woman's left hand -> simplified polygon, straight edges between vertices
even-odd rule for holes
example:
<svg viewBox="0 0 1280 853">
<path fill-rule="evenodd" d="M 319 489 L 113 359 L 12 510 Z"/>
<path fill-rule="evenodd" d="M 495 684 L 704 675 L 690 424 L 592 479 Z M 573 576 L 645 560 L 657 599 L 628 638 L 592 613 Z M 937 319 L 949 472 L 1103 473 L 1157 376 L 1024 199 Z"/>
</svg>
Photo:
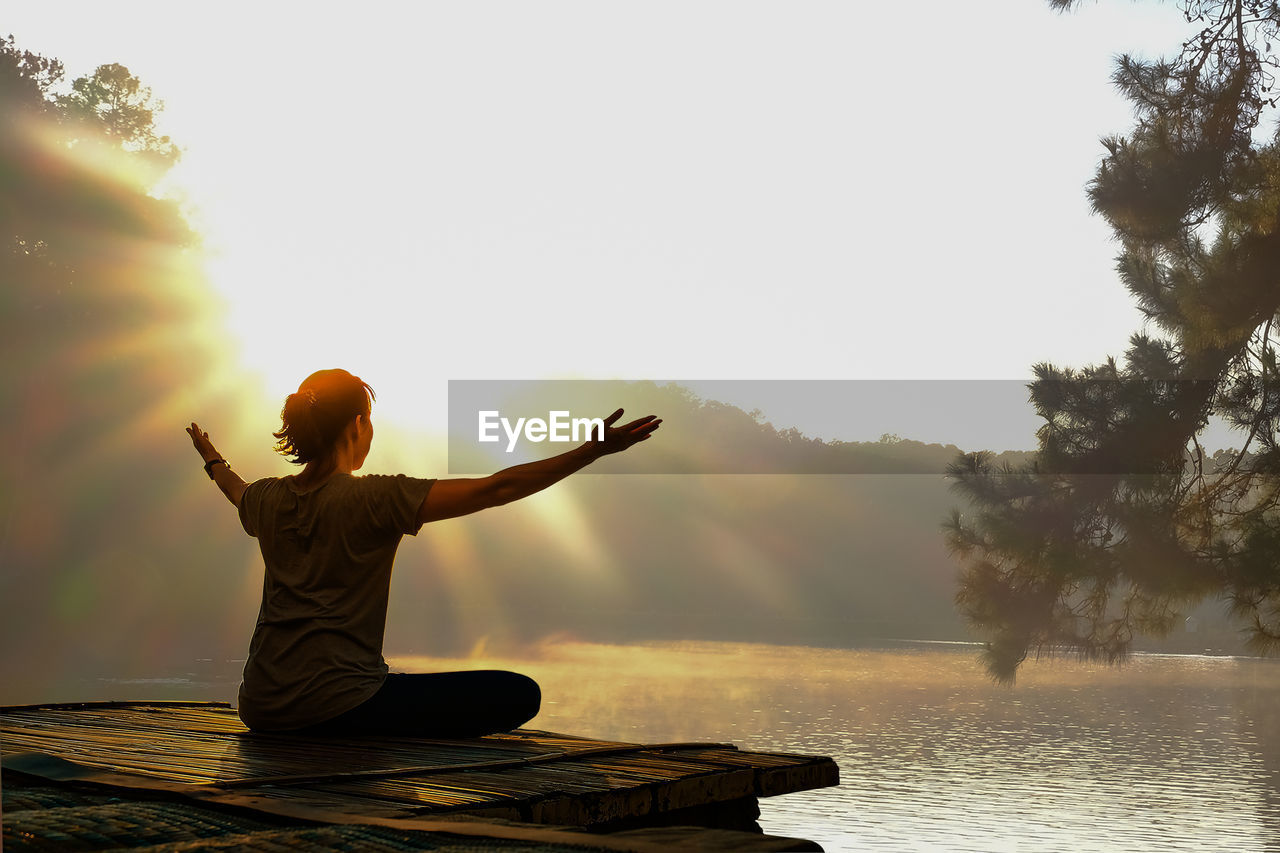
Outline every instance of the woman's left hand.
<svg viewBox="0 0 1280 853">
<path fill-rule="evenodd" d="M 620 419 L 624 410 L 619 408 L 603 421 L 605 427 L 603 440 L 588 441 L 598 454 L 602 456 L 622 451 L 649 438 L 662 422 L 654 415 L 645 416 L 618 427 L 612 426 Z"/>
</svg>

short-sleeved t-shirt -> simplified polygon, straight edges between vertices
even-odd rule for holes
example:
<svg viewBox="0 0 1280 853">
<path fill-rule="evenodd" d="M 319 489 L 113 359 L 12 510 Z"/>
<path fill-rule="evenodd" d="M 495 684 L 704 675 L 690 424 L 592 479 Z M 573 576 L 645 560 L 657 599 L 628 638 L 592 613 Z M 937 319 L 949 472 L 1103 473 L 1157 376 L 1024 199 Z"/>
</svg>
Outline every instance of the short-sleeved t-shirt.
<svg viewBox="0 0 1280 853">
<path fill-rule="evenodd" d="M 245 531 L 258 539 L 265 566 L 263 597 L 239 692 L 238 713 L 248 727 L 261 730 L 285 730 L 320 723 L 356 707 L 379 690 L 388 670 L 382 652 L 392 563 L 402 536 L 419 531 L 418 511 L 435 480 L 383 475 L 355 476 L 338 472 L 318 486 L 301 490 L 291 478 L 265 478 L 247 485 L 242 495 L 238 512 Z"/>
</svg>

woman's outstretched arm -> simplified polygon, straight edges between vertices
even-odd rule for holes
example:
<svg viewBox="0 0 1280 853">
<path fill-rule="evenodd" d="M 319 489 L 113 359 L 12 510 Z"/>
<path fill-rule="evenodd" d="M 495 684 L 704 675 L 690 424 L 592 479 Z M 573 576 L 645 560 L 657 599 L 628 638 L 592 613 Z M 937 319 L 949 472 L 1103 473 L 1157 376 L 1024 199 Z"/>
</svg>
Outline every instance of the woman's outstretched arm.
<svg viewBox="0 0 1280 853">
<path fill-rule="evenodd" d="M 511 467 L 484 478 L 462 478 L 436 481 L 419 510 L 419 520 L 423 523 L 471 514 L 480 510 L 509 503 L 540 491 L 585 467 L 600 457 L 621 451 L 649 438 L 662 421 L 651 414 L 619 427 L 613 426 L 623 413 L 621 408 L 604 420 L 605 427 L 603 439 L 590 441 L 568 452 L 546 459 Z"/>
<path fill-rule="evenodd" d="M 201 430 L 193 421 L 186 431 L 191 438 L 193 445 L 208 467 L 206 468 L 213 476 L 213 480 L 232 504 L 238 508 L 246 483 L 232 470 L 227 462 L 218 452 L 208 437 L 208 433 Z M 217 463 L 209 465 L 210 461 Z"/>
</svg>

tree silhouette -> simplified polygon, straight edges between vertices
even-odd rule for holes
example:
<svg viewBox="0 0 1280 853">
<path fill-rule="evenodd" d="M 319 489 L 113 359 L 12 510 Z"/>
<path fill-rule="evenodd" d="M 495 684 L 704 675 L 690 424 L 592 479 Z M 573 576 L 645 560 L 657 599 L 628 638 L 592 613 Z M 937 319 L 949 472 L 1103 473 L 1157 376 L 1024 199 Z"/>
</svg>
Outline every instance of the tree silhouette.
<svg viewBox="0 0 1280 853">
<path fill-rule="evenodd" d="M 948 470 L 971 509 L 946 523 L 948 545 L 963 564 L 957 601 L 962 612 L 988 639 L 984 661 L 996 679 L 1011 680 L 1027 655 L 1067 650 L 1087 659 L 1117 662 L 1129 652 L 1136 634 L 1166 634 L 1187 605 L 1219 595 L 1229 602 L 1260 652 L 1280 648 L 1280 458 L 1275 435 L 1280 403 L 1273 327 L 1280 309 L 1280 137 L 1262 127 L 1274 105 L 1280 6 L 1271 2 L 1186 1 L 1178 4 L 1191 32 L 1177 56 L 1151 61 L 1121 56 L 1112 80 L 1133 106 L 1136 122 L 1128 135 L 1104 138 L 1106 152 L 1088 189 L 1094 210 L 1106 218 L 1122 248 L 1116 264 L 1119 276 L 1154 329 L 1133 334 L 1123 359 L 1077 369 L 1036 364 L 1030 399 L 1042 418 L 1036 462 L 1018 467 L 996 466 L 982 453 L 959 458 Z M 1197 441 L 1212 414 L 1221 417 L 1242 435 L 1240 449 L 1208 456 Z M 1073 0 L 1049 0 L 1060 11 L 1073 7 Z"/>
<path fill-rule="evenodd" d="M 103 258 L 96 251 L 105 238 L 189 246 L 194 237 L 174 203 L 152 197 L 150 191 L 179 155 L 171 140 L 155 133 L 154 116 L 158 107 L 147 89 L 121 65 L 103 65 L 91 76 L 73 80 L 70 93 L 56 93 L 64 75 L 61 63 L 15 47 L 12 36 L 0 40 L 0 103 L 7 118 L 0 130 L 0 154 L 4 168 L 0 175 L 0 232 L 9 243 L 2 259 L 7 282 L 22 284 L 35 272 L 44 281 L 58 269 L 68 276 Z"/>
</svg>

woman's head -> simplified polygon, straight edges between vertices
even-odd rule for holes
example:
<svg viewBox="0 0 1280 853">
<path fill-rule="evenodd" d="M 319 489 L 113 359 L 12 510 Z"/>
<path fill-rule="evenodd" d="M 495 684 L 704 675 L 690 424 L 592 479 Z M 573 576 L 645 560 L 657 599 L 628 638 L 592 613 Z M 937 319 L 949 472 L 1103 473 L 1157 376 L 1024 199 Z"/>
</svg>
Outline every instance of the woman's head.
<svg viewBox="0 0 1280 853">
<path fill-rule="evenodd" d="M 372 388 L 357 377 L 342 369 L 329 369 L 313 373 L 302 382 L 297 392 L 287 397 L 281 413 L 282 429 L 272 434 L 278 440 L 274 449 L 296 464 L 304 464 L 324 458 L 336 448 L 344 433 L 360 416 L 367 426 L 374 396 Z M 367 443 L 362 450 L 367 453 Z"/>
</svg>

